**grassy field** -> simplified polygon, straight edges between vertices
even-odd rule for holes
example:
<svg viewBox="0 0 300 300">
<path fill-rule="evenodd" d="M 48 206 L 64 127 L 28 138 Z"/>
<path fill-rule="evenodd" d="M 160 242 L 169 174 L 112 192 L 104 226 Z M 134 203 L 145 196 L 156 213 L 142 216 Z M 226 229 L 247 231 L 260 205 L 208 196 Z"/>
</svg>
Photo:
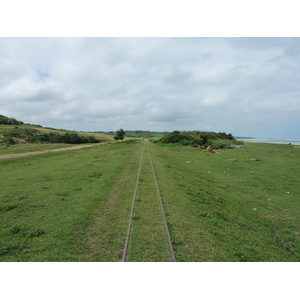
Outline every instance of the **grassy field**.
<svg viewBox="0 0 300 300">
<path fill-rule="evenodd" d="M 177 146 L 162 146 L 149 142 L 150 149 L 172 239 L 177 261 L 300 261 L 300 240 L 298 167 L 300 150 L 289 145 L 245 143 L 242 149 L 221 150 L 210 153 L 191 147 Z M 50 153 L 34 156 L 0 160 L 0 261 L 121 261 L 138 169 L 144 141 L 138 141 L 100 145 L 73 151 Z M 141 245 L 158 240 L 159 233 L 156 212 L 155 196 L 146 157 L 142 171 L 133 230 L 133 239 L 129 249 L 129 258 L 133 261 L 153 261 L 153 254 L 147 254 Z M 157 248 L 161 261 L 168 261 L 163 250 Z M 275 236 L 271 229 L 275 230 L 282 240 Z M 145 215 L 145 211 L 153 211 L 153 215 Z M 257 157 L 260 161 L 250 161 Z"/>
<path fill-rule="evenodd" d="M 135 155 L 141 145 L 129 143 L 115 143 L 77 150 L 26 157 L 1 160 L 0 165 L 0 222 L 1 226 L 0 241 L 0 261 L 109 261 L 118 260 L 118 252 L 122 246 L 127 227 L 128 216 L 131 208 L 131 189 L 129 198 L 123 197 L 115 199 L 115 193 L 125 193 L 127 188 L 119 191 L 119 187 L 124 185 L 124 177 L 130 186 L 134 184 L 135 172 L 130 168 L 135 168 Z M 129 181 L 132 173 L 133 178 L 133 182 Z M 129 173 L 128 177 L 122 173 Z M 124 203 L 124 208 L 120 208 Z"/>
<path fill-rule="evenodd" d="M 299 150 L 288 145 L 246 143 L 244 148 L 240 149 L 221 150 L 214 153 L 203 152 L 191 147 L 152 147 L 157 159 L 155 165 L 167 216 L 171 229 L 171 234 L 175 244 L 175 250 L 178 260 L 187 261 L 299 261 L 300 245 L 300 228 L 299 213 L 300 209 L 298 177 Z M 295 251 L 291 254 L 271 231 L 273 227 L 287 246 Z M 251 161 L 250 158 L 258 158 L 260 161 Z M 228 162 L 232 159 L 238 161 Z"/>
</svg>

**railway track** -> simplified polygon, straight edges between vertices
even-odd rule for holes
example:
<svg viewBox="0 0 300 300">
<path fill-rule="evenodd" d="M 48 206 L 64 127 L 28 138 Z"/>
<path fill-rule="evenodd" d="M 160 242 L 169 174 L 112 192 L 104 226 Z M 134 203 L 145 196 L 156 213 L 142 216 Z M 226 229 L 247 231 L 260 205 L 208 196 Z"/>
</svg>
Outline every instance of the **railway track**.
<svg viewBox="0 0 300 300">
<path fill-rule="evenodd" d="M 137 177 L 127 231 L 126 239 L 122 257 L 122 262 L 131 261 L 176 261 L 173 247 L 167 223 L 162 200 L 156 176 L 150 149 L 149 146 L 149 141 L 145 140 L 142 152 Z"/>
</svg>

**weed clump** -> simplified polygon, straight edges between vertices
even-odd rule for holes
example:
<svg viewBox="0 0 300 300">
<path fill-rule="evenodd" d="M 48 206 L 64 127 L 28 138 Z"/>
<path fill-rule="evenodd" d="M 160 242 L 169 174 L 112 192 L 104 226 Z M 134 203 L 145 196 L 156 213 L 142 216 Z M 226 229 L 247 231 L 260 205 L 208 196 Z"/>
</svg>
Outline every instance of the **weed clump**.
<svg viewBox="0 0 300 300">
<path fill-rule="evenodd" d="M 4 205 L 0 206 L 0 211 L 7 212 L 13 209 L 17 208 L 17 205 L 13 204 L 9 205 Z"/>
</svg>

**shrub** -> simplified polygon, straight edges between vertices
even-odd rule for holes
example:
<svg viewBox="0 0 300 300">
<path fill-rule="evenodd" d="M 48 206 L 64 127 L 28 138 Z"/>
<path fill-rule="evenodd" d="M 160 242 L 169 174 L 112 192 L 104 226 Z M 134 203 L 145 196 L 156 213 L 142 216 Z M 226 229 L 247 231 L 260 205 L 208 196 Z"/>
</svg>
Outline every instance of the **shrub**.
<svg viewBox="0 0 300 300">
<path fill-rule="evenodd" d="M 125 136 L 126 132 L 122 129 L 120 129 L 116 132 L 116 136 L 114 136 L 114 139 L 117 140 L 123 140 Z"/>
<path fill-rule="evenodd" d="M 234 140 L 233 135 L 224 133 L 206 132 L 197 131 L 185 132 L 173 131 L 172 133 L 164 135 L 158 142 L 165 144 L 178 144 L 186 146 L 188 145 L 195 146 L 202 146 L 206 147 L 211 146 L 216 149 L 221 148 L 226 148 L 232 144 L 232 139 Z"/>
</svg>

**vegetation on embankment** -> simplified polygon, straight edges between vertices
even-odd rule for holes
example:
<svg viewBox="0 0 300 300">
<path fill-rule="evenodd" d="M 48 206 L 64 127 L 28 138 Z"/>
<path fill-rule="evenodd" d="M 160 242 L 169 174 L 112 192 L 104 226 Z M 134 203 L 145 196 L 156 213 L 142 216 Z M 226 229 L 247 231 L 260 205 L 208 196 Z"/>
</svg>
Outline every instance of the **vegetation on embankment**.
<svg viewBox="0 0 300 300">
<path fill-rule="evenodd" d="M 160 138 L 157 142 L 165 144 L 178 144 L 187 146 L 188 145 L 198 147 L 196 146 L 201 146 L 205 148 L 210 146 L 214 149 L 224 148 L 228 148 L 233 144 L 243 144 L 243 142 L 235 140 L 231 133 L 227 134 L 225 132 L 221 133 L 198 131 L 187 131 L 189 132 L 184 131 L 182 132 L 178 131 L 174 131 L 171 133 L 167 134 Z"/>
<path fill-rule="evenodd" d="M 75 144 L 96 143 L 113 140 L 112 138 L 106 135 L 102 134 L 96 134 L 91 135 L 87 133 L 81 132 L 71 131 L 60 129 L 49 128 L 45 128 L 39 125 L 26 124 L 13 118 L 9 118 L 2 115 L 0 115 L 0 143 L 8 145 L 12 145 L 20 143 L 58 143 Z"/>
</svg>

